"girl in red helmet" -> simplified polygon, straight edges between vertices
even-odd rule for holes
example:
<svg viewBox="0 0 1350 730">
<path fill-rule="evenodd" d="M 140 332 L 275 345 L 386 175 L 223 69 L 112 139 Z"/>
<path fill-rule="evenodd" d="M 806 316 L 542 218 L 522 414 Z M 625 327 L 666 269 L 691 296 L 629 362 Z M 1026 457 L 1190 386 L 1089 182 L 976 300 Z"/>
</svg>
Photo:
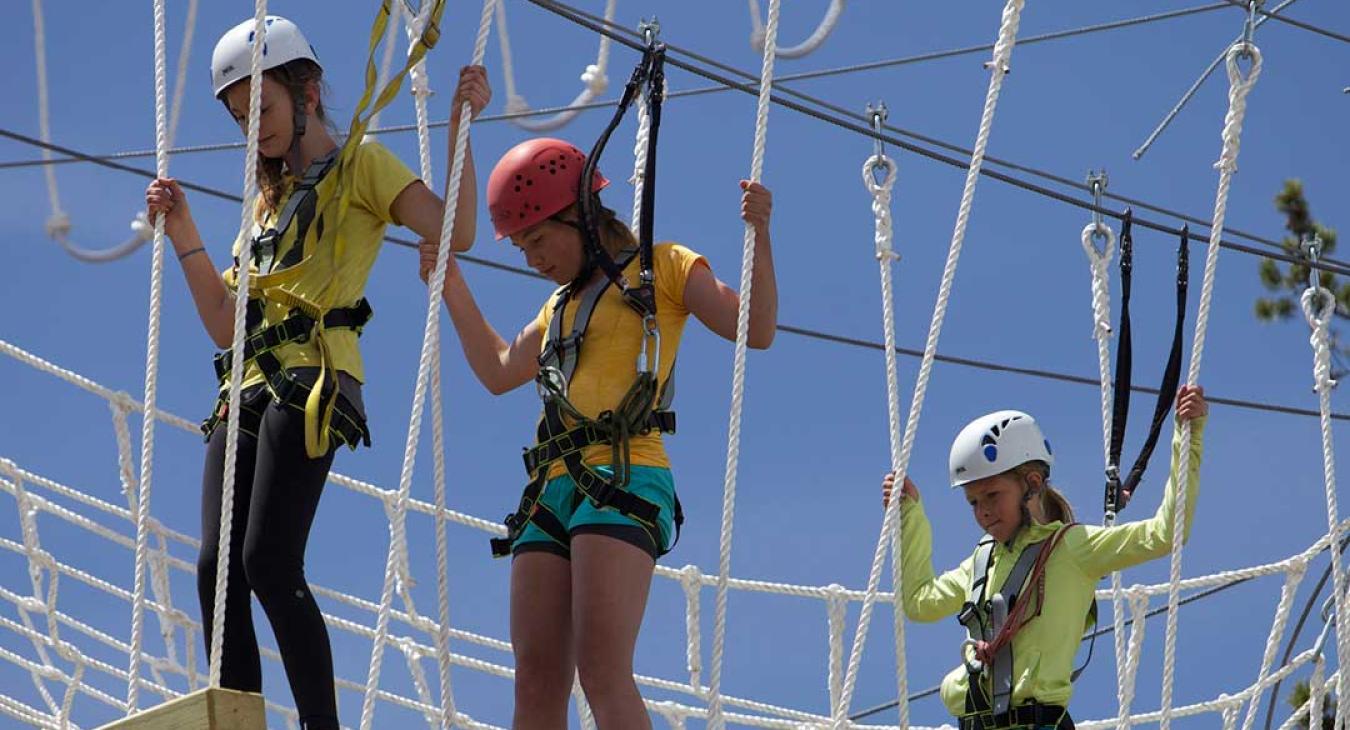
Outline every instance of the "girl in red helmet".
<svg viewBox="0 0 1350 730">
<path fill-rule="evenodd" d="M 256 594 L 271 624 L 304 730 L 338 730 L 333 661 L 324 619 L 306 581 L 303 561 L 309 533 L 337 446 L 369 443 L 361 394 L 364 376 L 357 335 L 371 312 L 362 295 L 388 224 L 402 224 L 427 237 L 440 235 L 443 202 L 380 143 L 356 138 L 340 149 L 329 128 L 323 100 L 323 68 L 298 26 L 284 18 L 268 15 L 262 68 L 257 179 L 260 188 L 253 235 L 236 240 L 234 254 L 252 247 L 248 326 L 251 337 L 245 349 L 220 683 L 228 689 L 261 692 L 261 666 L 251 610 L 251 594 Z M 222 272 L 213 263 L 192 217 L 183 187 L 173 178 L 154 180 L 145 191 L 149 219 L 161 216 L 206 332 L 219 348 L 230 348 L 233 337 L 238 260 Z M 227 352 L 216 358 L 222 384 L 214 413 L 203 426 L 207 443 L 202 492 L 202 546 L 196 569 L 206 645 L 210 647 L 223 488 L 230 361 Z M 254 20 L 245 21 L 226 32 L 212 57 L 212 92 L 242 129 L 248 116 Z M 336 211 L 344 185 L 350 204 L 340 217 Z"/>
<path fill-rule="evenodd" d="M 536 461 L 540 492 L 519 512 L 524 518 L 512 526 L 509 551 L 512 556 L 511 635 L 516 661 L 515 728 L 565 728 L 569 691 L 577 673 L 600 729 L 651 727 L 632 674 L 632 659 L 656 559 L 673 545 L 678 507 L 659 425 L 630 436 L 625 466 L 615 470 L 612 444 L 602 443 L 575 450 L 573 464 L 541 455 Z M 563 140 L 531 139 L 508 151 L 493 169 L 487 187 L 488 205 L 497 239 L 510 239 L 530 267 L 561 287 L 511 341 L 501 336 L 480 313 L 464 275 L 451 256 L 443 294 L 467 361 L 485 387 L 494 394 L 505 393 L 536 379 L 573 333 L 588 292 L 597 292 L 575 368 L 564 381 L 565 399 L 576 409 L 566 425 L 600 417 L 627 399 L 651 330 L 588 250 L 577 202 L 586 155 Z M 704 257 L 677 243 L 661 243 L 652 248 L 656 332 L 660 342 L 654 373 L 662 391 L 670 379 L 682 331 L 690 315 L 729 341 L 735 339 L 739 294 L 715 277 Z M 772 196 L 762 185 L 741 180 L 741 216 L 755 231 L 754 279 L 748 334 L 749 347 L 767 349 L 775 335 L 777 298 L 769 232 Z M 637 283 L 640 277 L 633 233 L 597 197 L 609 182 L 596 171 L 583 189 L 596 204 L 599 245 L 622 269 L 624 282 Z M 482 67 L 463 69 L 453 107 L 469 101 L 475 114 L 487 104 L 491 93 Z M 475 228 L 473 175 L 470 155 L 459 209 L 470 214 L 456 218 L 455 240 L 471 237 Z M 436 260 L 436 243 L 422 242 L 420 272 L 425 281 Z M 619 485 L 619 497 L 586 488 L 588 479 Z"/>
</svg>

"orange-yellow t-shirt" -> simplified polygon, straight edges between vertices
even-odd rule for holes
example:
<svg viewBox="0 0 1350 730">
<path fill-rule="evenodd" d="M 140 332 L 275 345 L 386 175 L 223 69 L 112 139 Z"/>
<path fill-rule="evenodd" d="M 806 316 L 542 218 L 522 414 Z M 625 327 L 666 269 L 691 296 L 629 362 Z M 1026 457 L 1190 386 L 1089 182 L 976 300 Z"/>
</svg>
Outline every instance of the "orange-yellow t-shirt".
<svg viewBox="0 0 1350 730">
<path fill-rule="evenodd" d="M 636 378 L 638 358 L 642 343 L 641 317 L 624 301 L 617 287 L 609 286 L 597 303 L 587 328 L 575 371 L 569 384 L 568 397 L 581 413 L 592 418 L 617 406 Z M 657 378 L 663 386 L 671 375 L 683 330 L 689 314 L 684 302 L 685 285 L 694 265 L 708 265 L 702 256 L 679 244 L 663 243 L 653 247 L 653 268 L 661 346 Z M 668 468 L 670 464 L 659 431 L 631 438 L 630 464 Z M 612 459 L 611 446 L 598 444 L 583 451 L 584 462 L 591 465 L 608 465 Z M 545 334 L 554 315 L 558 292 L 543 305 L 534 322 Z M 562 336 L 570 335 L 578 306 L 576 302 L 569 302 L 563 311 Z M 628 281 L 637 281 L 638 261 L 635 256 L 623 272 Z M 550 468 L 549 479 L 566 473 L 564 462 L 558 460 Z"/>
</svg>

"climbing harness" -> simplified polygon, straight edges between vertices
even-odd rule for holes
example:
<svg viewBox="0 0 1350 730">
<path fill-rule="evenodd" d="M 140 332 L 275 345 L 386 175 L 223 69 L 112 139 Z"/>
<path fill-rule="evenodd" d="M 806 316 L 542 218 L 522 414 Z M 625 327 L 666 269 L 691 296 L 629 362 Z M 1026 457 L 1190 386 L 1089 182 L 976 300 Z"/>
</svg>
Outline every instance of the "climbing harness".
<svg viewBox="0 0 1350 730">
<path fill-rule="evenodd" d="M 1063 526 L 1047 539 L 1024 547 L 1000 590 L 991 597 L 987 597 L 997 540 L 987 534 L 979 543 L 973 560 L 972 577 L 966 601 L 957 617 L 970 637 L 962 645 L 962 656 L 968 676 L 966 714 L 959 718 L 960 730 L 992 730 L 1028 725 L 1034 727 L 1048 725 L 1069 730 L 1074 726 L 1065 707 L 1030 703 L 1010 708 L 1013 686 L 1013 665 L 1012 639 L 1020 629 L 1040 614 L 1045 600 L 1045 567 L 1051 555 L 1073 524 Z M 1086 618 L 1086 626 L 1096 625 L 1097 608 L 1095 600 Z M 1070 681 L 1075 681 L 1091 660 L 1091 644 L 1087 661 L 1072 673 Z M 1026 614 L 1034 599 L 1034 613 Z M 1023 595 L 1029 588 L 1035 597 Z M 988 673 L 989 689 L 983 683 Z"/>
<path fill-rule="evenodd" d="M 276 402 L 304 409 L 306 453 L 313 459 L 327 453 L 334 438 L 353 447 L 358 441 L 369 444 L 369 435 L 358 411 L 339 392 L 337 376 L 324 334 L 328 328 L 344 328 L 358 331 L 370 317 L 370 306 L 363 300 L 353 303 L 335 301 L 330 286 L 347 245 L 341 223 L 351 203 L 356 156 L 372 118 L 395 99 L 404 79 L 440 38 L 439 21 L 444 10 L 445 0 L 433 0 L 426 23 L 409 51 L 404 66 L 376 93 L 378 74 L 375 56 L 391 18 L 393 0 L 383 0 L 371 30 L 365 88 L 354 112 L 345 141 L 335 155 L 311 163 L 275 224 L 251 241 L 258 265 L 258 274 L 250 278 L 248 293 L 250 312 L 248 327 L 252 361 L 260 367 Z M 319 374 L 313 388 L 297 380 L 271 352 L 285 343 L 315 342 L 320 356 Z M 285 321 L 268 326 L 264 314 L 266 304 L 279 304 L 288 311 Z M 228 414 L 219 401 L 212 416 L 202 426 L 207 435 Z M 313 301 L 294 292 L 295 284 L 303 280 L 320 288 Z M 295 223 L 295 240 L 279 262 L 276 258 L 280 242 Z M 217 357 L 217 372 L 228 374 L 231 362 Z M 317 187 L 322 180 L 332 183 L 326 195 L 320 196 Z M 226 284 L 235 288 L 235 276 L 227 275 Z"/>
<path fill-rule="evenodd" d="M 293 309 L 288 317 L 277 325 L 265 326 L 264 299 L 252 298 L 248 301 L 247 321 L 248 334 L 244 346 L 244 362 L 257 366 L 277 404 L 303 409 L 313 389 L 285 369 L 274 351 L 286 344 L 307 342 L 314 335 L 318 321 L 300 308 Z M 313 224 L 322 237 L 323 218 L 316 215 L 317 186 L 332 168 L 337 155 L 335 150 L 311 163 L 291 194 L 276 223 L 254 237 L 250 243 L 254 260 L 263 274 L 293 266 L 301 261 L 302 242 Z M 369 433 L 362 415 L 346 398 L 338 395 L 328 429 L 338 441 L 354 448 L 359 443 L 370 445 Z M 232 366 L 232 351 L 224 350 L 216 355 L 214 361 L 216 375 L 223 388 L 212 414 L 200 426 L 207 440 L 228 414 L 228 393 L 224 388 L 228 383 Z M 364 297 L 353 307 L 331 309 L 322 317 L 323 330 L 346 328 L 359 333 L 374 313 Z M 241 406 L 241 429 L 256 437 L 262 411 L 245 404 Z M 279 262 L 276 257 L 279 241 L 293 224 L 296 232 L 295 242 Z M 324 388 L 336 388 L 335 380 L 317 385 Z"/>
<path fill-rule="evenodd" d="M 1189 229 L 1183 226 L 1177 257 L 1176 312 L 1173 339 L 1147 438 L 1132 468 L 1123 481 L 1120 475 L 1120 461 L 1129 411 L 1132 353 L 1130 305 L 1132 274 L 1132 211 L 1127 209 L 1123 217 L 1120 262 L 1122 300 L 1120 332 L 1115 373 L 1113 418 L 1105 497 L 1106 522 L 1109 526 L 1129 501 L 1142 478 L 1170 409 L 1180 378 L 1185 314 L 1187 299 Z"/>
<path fill-rule="evenodd" d="M 531 522 L 563 546 L 569 543 L 566 528 L 539 500 L 548 481 L 550 466 L 561 459 L 576 486 L 576 505 L 586 498 L 598 507 L 609 507 L 639 523 L 651 536 L 661 555 L 669 551 L 660 538 L 658 523 L 661 506 L 629 492 L 631 436 L 650 432 L 675 433 L 676 421 L 670 406 L 674 398 L 673 371 L 664 384 L 658 383 L 660 359 L 660 333 L 657 325 L 652 246 L 655 193 L 656 144 L 664 82 L 663 67 L 665 46 L 652 38 L 626 87 L 616 113 L 587 158 L 579 178 L 577 198 L 585 260 L 581 274 L 558 291 L 535 383 L 545 408 L 537 431 L 537 444 L 522 454 L 529 480 L 516 511 L 505 518 L 508 536 L 490 540 L 494 557 L 509 556 L 512 544 Z M 616 408 L 591 419 L 580 412 L 568 399 L 568 385 L 577 365 L 587 326 L 598 302 L 611 286 L 617 287 L 625 303 L 641 318 L 642 343 L 637 365 L 637 377 Z M 602 246 L 599 228 L 599 202 L 591 187 L 600 155 L 639 90 L 643 90 L 650 119 L 650 138 L 645 163 L 638 250 L 626 249 L 616 262 Z M 607 475 L 583 463 L 583 449 L 598 445 L 610 445 L 612 474 Z M 562 335 L 565 307 L 574 298 L 578 306 L 570 334 Z M 622 272 L 635 258 L 638 263 L 638 285 L 632 287 Z M 684 519 L 678 497 L 674 506 L 675 543 Z M 594 278 L 597 267 L 605 276 Z"/>
</svg>

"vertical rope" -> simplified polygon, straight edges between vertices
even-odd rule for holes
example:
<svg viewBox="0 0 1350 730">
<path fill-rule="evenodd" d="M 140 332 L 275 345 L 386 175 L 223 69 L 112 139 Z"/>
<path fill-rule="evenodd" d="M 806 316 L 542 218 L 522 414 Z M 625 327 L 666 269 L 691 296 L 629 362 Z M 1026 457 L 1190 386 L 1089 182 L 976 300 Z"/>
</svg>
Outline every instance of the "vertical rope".
<svg viewBox="0 0 1350 730">
<path fill-rule="evenodd" d="M 1256 46 L 1239 43 L 1230 48 L 1226 60 L 1228 78 L 1230 83 L 1229 104 L 1222 133 L 1223 146 L 1220 159 L 1216 165 L 1220 173 L 1192 348 L 1187 384 L 1193 387 L 1197 383 L 1203 354 L 1220 242 L 1222 235 L 1232 177 L 1236 167 L 1247 96 L 1260 74 L 1262 63 L 1261 53 Z M 1191 421 L 1182 421 L 1181 426 L 1182 447 L 1179 452 L 1177 469 L 1178 479 L 1173 492 L 1176 503 L 1171 530 L 1171 550 L 1160 718 L 1160 730 L 1169 730 L 1172 716 L 1173 683 L 1175 671 L 1175 652 L 1185 510 L 1189 489 Z M 1239 58 L 1250 54 L 1251 67 L 1245 78 L 1238 65 Z"/>
<path fill-rule="evenodd" d="M 136 539 L 129 672 L 127 694 L 128 713 L 134 712 L 138 706 L 145 603 L 145 575 L 148 547 L 151 490 L 153 473 L 154 433 L 158 370 L 158 359 L 163 270 L 164 222 L 161 216 L 154 224 L 144 395 L 144 415 L 142 419 L 140 484 L 136 508 Z M 167 125 L 165 0 L 155 0 L 153 4 L 156 142 L 156 173 L 160 178 L 168 175 L 168 132 Z"/>
<path fill-rule="evenodd" d="M 1103 437 L 1104 465 L 1111 466 L 1111 438 L 1113 426 L 1113 380 L 1110 359 L 1111 311 L 1108 270 L 1116 241 L 1114 231 L 1104 223 L 1099 225 L 1094 221 L 1085 226 L 1080 235 L 1080 241 L 1089 262 L 1091 273 L 1091 299 L 1094 319 L 1093 336 L 1096 341 L 1099 371 L 1101 418 Z M 1113 634 L 1114 647 L 1118 676 L 1125 670 L 1126 654 L 1126 638 L 1124 629 L 1123 604 L 1119 571 L 1111 573 Z M 1126 727 L 1125 694 L 1124 684 L 1117 681 L 1117 692 L 1119 712 L 1117 726 L 1122 730 Z M 1094 238 L 1099 235 L 1105 238 L 1103 248 L 1099 251 L 1094 243 Z"/>
<path fill-rule="evenodd" d="M 219 540 L 209 662 L 209 687 L 220 687 L 226 596 L 229 577 L 229 566 L 239 431 L 243 367 L 233 367 L 230 374 L 227 433 L 223 472 Z M 244 190 L 239 239 L 246 242 L 254 225 L 254 202 L 258 191 L 256 170 L 258 147 L 262 69 L 262 50 L 265 45 L 267 0 L 255 0 L 255 12 L 249 83 L 249 98 L 244 175 Z M 233 324 L 232 363 L 243 363 L 251 260 L 251 247 L 246 243 L 239 247 Z M 153 413 L 147 401 L 146 414 Z"/>
<path fill-rule="evenodd" d="M 451 685 L 448 544 L 444 518 L 446 507 L 445 489 L 444 424 L 440 370 L 439 342 L 433 351 L 431 384 L 435 500 L 436 514 L 434 524 L 437 573 L 438 623 L 435 639 L 438 664 L 441 708 L 440 724 L 442 728 L 453 728 L 457 714 Z M 427 102 L 430 95 L 425 58 L 410 71 L 412 93 L 415 104 L 421 177 L 425 185 L 432 188 L 434 179 L 431 157 Z M 422 13 L 409 24 L 409 43 L 421 34 L 432 5 L 427 2 Z"/>
<path fill-rule="evenodd" d="M 428 283 L 428 303 L 414 395 L 399 484 L 391 525 L 391 540 L 386 562 L 383 586 L 366 686 L 364 692 L 360 725 L 361 730 L 371 730 L 384 647 L 387 640 L 391 608 L 399 560 L 398 546 L 405 544 L 405 512 L 411 485 L 426 396 L 439 339 L 439 313 L 450 248 L 449 244 L 455 221 L 472 113 L 466 101 L 461 107 L 460 121 L 456 131 L 455 152 L 451 168 L 436 264 Z M 481 66 L 485 51 L 495 0 L 484 0 L 471 64 Z"/>
<path fill-rule="evenodd" d="M 635 134 L 633 175 L 629 178 L 634 188 L 630 228 L 634 235 L 639 235 L 641 220 L 642 202 L 645 185 L 645 165 L 649 143 L 650 127 L 650 115 L 647 108 L 645 87 L 640 90 L 635 104 L 637 111 L 637 129 Z"/>
<path fill-rule="evenodd" d="M 986 64 L 991 74 L 978 132 L 959 207 L 953 234 L 938 294 L 895 471 L 897 480 L 903 483 L 917 430 L 917 426 L 928 384 L 965 234 L 1002 84 L 1008 70 L 1024 0 L 1008 0 L 1003 10 L 998 38 L 994 47 L 992 60 Z M 834 719 L 837 728 L 847 723 L 847 710 L 851 702 L 861 662 L 861 657 L 879 584 L 888 538 L 893 534 L 899 515 L 900 499 L 892 499 L 887 509 L 869 573 L 869 579 L 852 648 L 841 701 L 841 709 Z"/>
<path fill-rule="evenodd" d="M 747 222 L 744 227 L 742 264 L 736 338 L 734 352 L 732 386 L 719 558 L 719 570 L 716 585 L 714 632 L 709 687 L 708 728 L 722 730 L 725 723 L 722 706 L 721 686 L 726 627 L 726 614 L 730 568 L 730 558 L 740 440 L 741 417 L 744 393 L 745 366 L 754 263 L 755 233 L 753 227 Z M 750 177 L 751 182 L 760 182 L 764 162 L 769 105 L 772 86 L 775 47 L 778 27 L 780 0 L 769 0 L 768 21 L 760 79 Z"/>
<path fill-rule="evenodd" d="M 842 585 L 832 584 L 827 587 L 828 596 L 826 600 L 827 614 L 828 670 L 827 678 L 831 712 L 832 716 L 837 710 L 842 690 L 843 670 L 843 634 L 847 608 L 847 603 Z"/>
<path fill-rule="evenodd" d="M 1339 520 L 1336 489 L 1335 458 L 1331 416 L 1330 395 L 1336 383 L 1331 376 L 1332 349 L 1329 328 L 1336 311 L 1336 300 L 1333 292 L 1323 287 L 1305 289 L 1301 299 L 1303 312 L 1312 330 L 1310 341 L 1314 355 L 1314 386 L 1318 395 L 1327 513 L 1330 535 L 1336 535 Z M 1346 625 L 1346 575 L 1342 569 L 1340 551 L 1330 549 L 1333 580 L 1337 658 L 1338 665 L 1343 665 L 1350 656 L 1350 631 Z M 1343 702 L 1337 702 L 1336 727 L 1344 727 L 1347 717 Z M 1336 683 L 1338 697 L 1346 697 L 1345 679 L 1349 674 L 1341 671 Z"/>
<path fill-rule="evenodd" d="M 1118 716 L 1118 727 L 1127 728 L 1131 726 L 1130 711 L 1137 684 L 1137 671 L 1139 667 L 1147 616 L 1148 596 L 1144 591 L 1136 588 L 1126 593 L 1131 613 L 1132 620 L 1129 640 L 1123 664 L 1124 668 L 1118 671 L 1118 678 L 1121 689 L 1119 700 L 1121 707 Z M 1118 582 L 1120 576 L 1118 572 L 1113 574 Z"/>
<path fill-rule="evenodd" d="M 680 572 L 679 579 L 685 595 L 686 605 L 686 665 L 689 676 L 690 686 L 696 694 L 701 693 L 701 673 L 702 669 L 701 654 L 701 599 L 702 573 L 696 565 L 686 565 Z"/>
<path fill-rule="evenodd" d="M 880 276 L 885 353 L 885 362 L 890 463 L 893 470 L 899 468 L 902 441 L 892 279 L 892 265 L 899 257 L 892 249 L 891 193 L 897 176 L 897 167 L 893 160 L 882 153 L 868 158 L 862 169 L 863 182 L 873 197 L 871 206 L 874 216 L 874 245 Z M 903 600 L 895 600 L 893 604 L 896 649 L 899 727 L 908 727 L 908 701 Z M 896 595 L 901 596 L 903 562 L 901 552 L 900 520 L 892 522 L 892 579 Z M 832 715 L 837 723 L 848 711 L 836 702 L 832 704 Z M 884 176 L 879 183 L 875 173 L 884 169 Z"/>
</svg>

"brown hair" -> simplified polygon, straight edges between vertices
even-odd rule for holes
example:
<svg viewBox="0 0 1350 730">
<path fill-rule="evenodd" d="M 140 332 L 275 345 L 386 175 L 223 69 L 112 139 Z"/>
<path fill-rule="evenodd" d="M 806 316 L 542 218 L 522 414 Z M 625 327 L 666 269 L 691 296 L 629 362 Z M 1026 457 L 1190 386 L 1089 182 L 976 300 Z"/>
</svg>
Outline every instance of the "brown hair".
<svg viewBox="0 0 1350 730">
<path fill-rule="evenodd" d="M 314 114 L 318 123 L 327 124 L 328 120 L 322 99 L 326 91 L 322 78 L 322 68 L 312 60 L 300 58 L 271 69 L 265 70 L 264 74 L 284 87 L 293 104 L 302 105 L 312 84 L 320 96 Z M 280 158 L 266 158 L 260 152 L 257 164 L 257 180 L 259 195 L 254 215 L 260 218 L 277 210 L 284 192 L 284 160 Z M 217 97 L 228 107 L 224 90 Z"/>
<path fill-rule="evenodd" d="M 597 194 L 595 201 L 599 214 L 597 225 L 600 235 L 601 245 L 610 256 L 617 259 L 620 253 L 626 249 L 637 247 L 639 242 L 627 224 L 619 219 L 616 212 L 600 203 Z M 550 218 L 561 221 L 577 222 L 574 218 L 578 217 L 577 206 L 573 204 Z"/>
<path fill-rule="evenodd" d="M 1032 474 L 1037 474 L 1041 476 L 1041 485 L 1039 492 L 1041 510 L 1045 518 L 1051 522 L 1058 521 L 1068 524 L 1074 522 L 1074 514 L 1072 506 L 1064 495 L 1049 483 L 1049 465 L 1042 461 L 1030 461 L 1013 468 L 1009 473 L 1030 488 L 1031 483 L 1028 477 Z"/>
</svg>

